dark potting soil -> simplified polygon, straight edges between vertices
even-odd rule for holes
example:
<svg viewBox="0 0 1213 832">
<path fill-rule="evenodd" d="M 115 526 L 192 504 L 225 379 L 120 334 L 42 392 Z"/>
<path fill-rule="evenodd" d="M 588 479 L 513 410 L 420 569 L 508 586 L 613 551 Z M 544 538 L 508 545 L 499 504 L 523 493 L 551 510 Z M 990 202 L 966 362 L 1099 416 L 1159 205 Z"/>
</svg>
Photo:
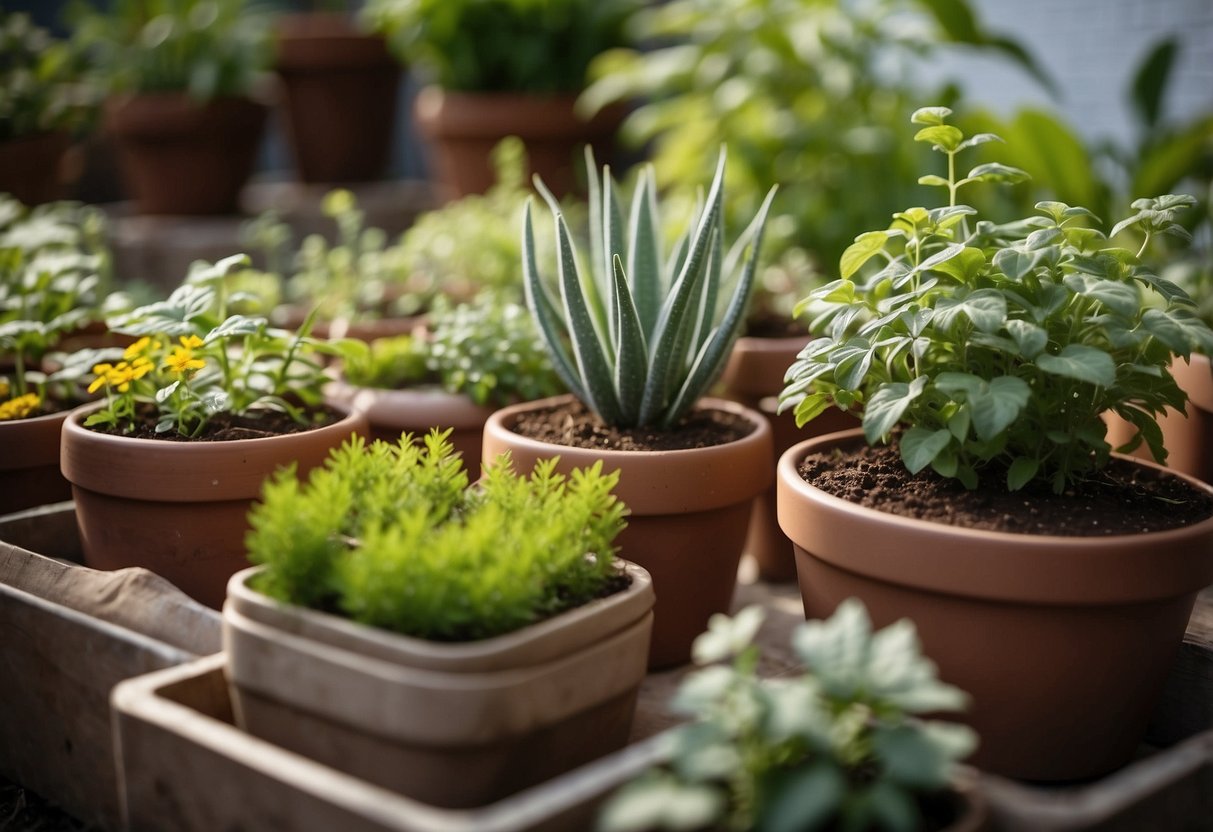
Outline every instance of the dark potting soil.
<svg viewBox="0 0 1213 832">
<path fill-rule="evenodd" d="M 747 337 L 764 338 L 774 339 L 795 337 L 808 335 L 808 329 L 801 321 L 778 315 L 763 315 L 759 317 L 752 318 L 746 322 L 744 333 Z"/>
<path fill-rule="evenodd" d="M 647 428 L 620 429 L 605 425 L 578 400 L 522 413 L 512 426 L 513 431 L 528 438 L 559 445 L 595 450 L 642 451 L 669 451 L 716 446 L 739 440 L 750 434 L 755 428 L 749 420 L 728 411 L 699 408 L 693 408 L 673 430 L 664 431 Z"/>
<path fill-rule="evenodd" d="M 1053 493 L 1048 484 L 1031 484 L 1019 492 L 1007 492 L 1004 477 L 993 471 L 982 472 L 982 487 L 969 492 L 957 480 L 945 479 L 929 469 L 912 476 L 905 468 L 896 445 L 864 447 L 814 454 L 803 459 L 798 472 L 810 484 L 845 500 L 892 514 L 969 528 L 1015 533 L 1068 536 L 1101 536 L 1159 531 L 1189 525 L 1213 515 L 1213 498 L 1177 477 L 1122 460 L 1113 460 L 1108 466 L 1060 495 Z"/>
<path fill-rule="evenodd" d="M 158 420 L 156 408 L 149 404 L 139 404 L 136 409 L 137 420 L 133 432 L 125 432 L 118 428 L 99 425 L 91 426 L 90 430 L 115 435 L 141 439 L 183 442 L 228 441 L 262 438 L 305 432 L 334 423 L 343 417 L 342 412 L 325 405 L 308 408 L 307 412 L 314 421 L 304 424 L 297 423 L 284 412 L 265 410 L 243 415 L 223 413 L 214 415 L 198 437 L 185 437 L 174 431 L 158 433 L 154 430 Z"/>
</svg>

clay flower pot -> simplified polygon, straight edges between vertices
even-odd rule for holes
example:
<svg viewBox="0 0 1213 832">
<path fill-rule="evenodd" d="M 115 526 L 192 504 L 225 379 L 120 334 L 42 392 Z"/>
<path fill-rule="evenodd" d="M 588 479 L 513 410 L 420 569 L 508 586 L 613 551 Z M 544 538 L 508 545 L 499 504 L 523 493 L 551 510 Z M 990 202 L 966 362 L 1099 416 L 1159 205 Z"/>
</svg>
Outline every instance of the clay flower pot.
<svg viewBox="0 0 1213 832">
<path fill-rule="evenodd" d="M 485 424 L 482 460 L 489 461 L 510 450 L 516 470 L 529 471 L 537 460 L 560 456 L 558 470 L 566 473 L 602 459 L 605 471 L 621 471 L 615 493 L 630 510 L 626 529 L 617 537 L 618 555 L 641 566 L 651 574 L 658 599 L 649 664 L 652 669 L 688 662 L 692 640 L 705 629 L 710 615 L 729 611 L 753 501 L 770 484 L 771 429 L 762 415 L 730 401 L 709 398 L 701 400 L 700 406 L 738 413 L 754 425 L 754 430 L 742 439 L 722 445 L 686 450 L 641 452 L 577 448 L 538 441 L 518 435 L 511 429 L 522 413 L 571 400 L 570 395 L 510 406 L 494 413 Z"/>
<path fill-rule="evenodd" d="M 61 131 L 40 133 L 0 143 L 0 192 L 7 192 L 24 204 L 31 206 L 53 201 L 61 197 L 60 166 L 70 143 L 69 135 Z"/>
<path fill-rule="evenodd" d="M 285 15 L 278 22 L 276 71 L 281 81 L 288 137 L 300 179 L 308 183 L 362 182 L 379 179 L 389 161 L 401 67 L 389 53 L 384 38 L 356 31 L 345 15 L 312 13 Z"/>
<path fill-rule="evenodd" d="M 310 332 L 311 336 L 322 339 L 350 338 L 370 342 L 378 339 L 409 334 L 424 323 L 424 314 L 405 317 L 364 318 L 315 321 Z M 296 331 L 306 319 L 309 310 L 300 304 L 289 304 L 276 307 L 271 315 L 275 325 Z"/>
<path fill-rule="evenodd" d="M 850 431 L 803 442 L 783 454 L 778 471 L 778 507 L 781 526 L 795 544 L 800 586 L 807 618 L 827 617 L 841 601 L 854 595 L 865 602 L 877 627 L 906 616 L 915 622 L 926 654 L 938 663 L 942 679 L 970 693 L 974 701 L 966 719 L 980 734 L 980 745 L 971 762 L 979 768 L 1018 778 L 1055 781 L 1096 777 L 1129 762 L 1144 733 L 1148 716 L 1178 649 L 1198 592 L 1213 580 L 1213 518 L 1182 528 L 1146 534 L 1083 538 L 998 533 L 937 524 L 869 509 L 825 493 L 803 481 L 796 469 L 805 455 L 863 443 L 862 431 Z M 1186 477 L 1193 485 L 1213 493 L 1213 488 Z"/>
<path fill-rule="evenodd" d="M 508 136 L 518 136 L 525 143 L 531 171 L 540 175 L 548 187 L 558 196 L 572 192 L 576 171 L 581 163 L 580 146 L 589 143 L 598 158 L 609 158 L 610 143 L 624 115 L 621 108 L 607 108 L 586 122 L 574 112 L 575 95 L 556 95 L 546 96 L 508 93 L 470 93 L 449 91 L 430 85 L 421 90 L 415 102 L 414 113 L 419 128 L 432 147 L 432 157 L 440 184 L 450 199 L 485 192 L 496 182 L 491 165 L 491 151 L 500 140 Z"/>
<path fill-rule="evenodd" d="M 778 397 L 784 386 L 784 374 L 810 339 L 810 335 L 778 338 L 742 337 L 738 339 L 722 374 L 722 396 L 761 412 L 771 424 L 773 441 L 773 468 L 785 450 L 804 439 L 858 426 L 860 422 L 853 415 L 832 408 L 802 428 L 797 428 L 793 412 L 777 413 Z M 791 542 L 779 527 L 776 511 L 776 487 L 773 479 L 770 487 L 756 498 L 745 549 L 756 560 L 761 577 L 768 581 L 786 582 L 796 580 L 795 561 Z"/>
<path fill-rule="evenodd" d="M 200 104 L 183 93 L 147 93 L 107 100 L 105 110 L 105 127 L 114 137 L 125 181 L 140 213 L 191 215 L 228 214 L 237 212 L 240 192 L 251 174 L 264 129 L 268 108 L 252 99 L 232 97 L 216 98 Z"/>
<path fill-rule="evenodd" d="M 459 453 L 473 480 L 478 477 L 484 424 L 493 412 L 493 408 L 477 405 L 467 396 L 448 393 L 442 390 L 396 390 L 359 387 L 340 380 L 326 385 L 325 394 L 328 401 L 363 413 L 369 421 L 370 438 L 396 443 L 405 431 L 421 437 L 433 428 L 452 429 L 450 440 Z"/>
<path fill-rule="evenodd" d="M 42 505 L 71 499 L 70 485 L 60 472 L 60 433 L 69 412 L 65 411 L 31 418 L 0 422 L 0 515 Z"/>
<path fill-rule="evenodd" d="M 247 565 L 244 546 L 248 508 L 260 495 L 262 482 L 280 466 L 295 462 L 300 476 L 323 463 L 329 451 L 354 433 L 366 434 L 367 422 L 361 413 L 350 413 L 332 424 L 300 433 L 244 440 L 183 442 L 140 439 L 101 433 L 82 427 L 83 420 L 100 405 L 77 409 L 64 424 L 61 463 L 63 475 L 71 482 L 86 566 L 107 570 L 140 565 L 160 575 L 197 600 L 217 609 L 222 604 L 228 577 Z"/>
<path fill-rule="evenodd" d="M 628 564 L 631 587 L 507 635 L 465 643 L 439 643 L 391 633 L 320 612 L 276 602 L 248 587 L 258 569 L 248 569 L 232 577 L 223 614 L 229 681 L 237 723 L 250 733 L 375 783 L 437 806 L 461 808 L 483 805 L 624 746 L 629 733 L 652 624 L 653 588 L 645 571 Z"/>
</svg>

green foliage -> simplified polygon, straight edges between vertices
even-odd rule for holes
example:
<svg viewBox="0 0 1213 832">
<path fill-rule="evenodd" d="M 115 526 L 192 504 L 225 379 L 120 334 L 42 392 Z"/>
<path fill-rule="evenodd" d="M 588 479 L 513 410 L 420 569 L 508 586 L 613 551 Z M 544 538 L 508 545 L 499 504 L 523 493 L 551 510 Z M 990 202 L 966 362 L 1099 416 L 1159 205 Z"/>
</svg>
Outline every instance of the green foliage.
<svg viewBox="0 0 1213 832">
<path fill-rule="evenodd" d="M 267 18 L 251 10 L 246 0 L 114 0 L 104 9 L 97 9 L 84 0 L 77 0 L 72 9 L 77 43 L 92 54 L 92 59 L 110 89 L 123 92 L 186 92 L 201 102 L 220 96 L 248 96 L 258 73 L 269 65 L 270 53 Z"/>
<path fill-rule="evenodd" d="M 467 489 L 467 477 L 445 434 L 434 431 L 419 444 L 406 434 L 397 445 L 376 441 L 368 449 L 359 437 L 348 441 L 300 486 L 292 470 L 282 470 L 264 485 L 263 500 L 252 509 L 247 545 L 251 561 L 267 565 L 256 588 L 282 601 L 345 614 L 356 621 L 416 637 L 442 641 L 468 641 L 507 633 L 583 604 L 606 593 L 621 575 L 612 542 L 624 526 L 624 507 L 612 493 L 619 473 L 603 475 L 600 463 L 566 477 L 555 472 L 556 459 L 540 461 L 528 478 L 515 474 L 506 455 L 487 467 L 475 488 Z"/>
<path fill-rule="evenodd" d="M 538 93 L 571 92 L 582 89 L 588 64 L 594 56 L 623 42 L 622 27 L 629 12 L 638 4 L 633 0 L 369 0 L 363 14 L 373 29 L 385 33 L 394 49 L 407 64 L 423 67 L 439 85 L 447 89 L 474 92 L 523 92 Z"/>
<path fill-rule="evenodd" d="M 732 618 L 716 614 L 693 646 L 695 663 L 707 666 L 684 679 L 672 706 L 695 721 L 678 729 L 670 748 L 670 762 L 626 786 L 604 807 L 598 828 L 604 832 L 713 829 L 811 832 L 840 829 L 910 832 L 925 827 L 918 799 L 948 788 L 955 764 L 975 747 L 976 737 L 963 725 L 920 719 L 920 714 L 959 710 L 967 703 L 963 692 L 938 680 L 934 664 L 922 656 L 914 625 L 906 618 L 874 634 L 863 602 L 849 598 L 828 620 L 804 622 L 795 631 L 791 644 L 809 672 L 801 676 L 759 680 L 754 672 L 760 657 L 753 639 L 762 622 L 763 609 L 751 606 Z M 732 667 L 714 664 L 733 657 Z"/>
<path fill-rule="evenodd" d="M 591 154 L 587 151 L 587 169 L 590 173 L 590 262 L 580 266 L 571 235 L 558 203 L 545 188 L 541 189 L 553 215 L 557 244 L 560 307 L 539 272 L 529 201 L 524 221 L 523 258 L 527 303 L 546 342 L 555 367 L 567 387 L 606 423 L 622 427 L 647 426 L 671 429 L 717 379 L 744 322 L 745 309 L 754 284 L 756 265 L 774 186 L 746 231 L 726 253 L 723 217 L 725 154 L 722 149 L 707 199 L 667 258 L 664 252 L 653 171 L 645 169 L 633 194 L 627 225 L 619 190 L 607 166 L 599 182 Z"/>
<path fill-rule="evenodd" d="M 933 209 L 916 207 L 897 213 L 888 229 L 861 234 L 841 258 L 841 278 L 814 291 L 800 304 L 809 314 L 811 331 L 825 336 L 810 343 L 789 370 L 781 407 L 795 407 L 798 424 L 806 423 L 831 405 L 861 410 L 868 442 L 884 442 L 899 424 L 901 457 L 912 473 L 930 467 L 973 488 L 983 467 L 1002 472 L 1011 491 L 1039 477 L 1059 492 L 1110 460 L 1101 414 L 1110 409 L 1138 428 L 1126 451 L 1145 441 L 1158 459 L 1165 456 L 1155 418 L 1167 406 L 1182 409 L 1185 398 L 1167 370 L 1172 356 L 1213 348 L 1213 333 L 1193 315 L 1193 302 L 1179 287 L 1158 277 L 1143 260 L 1150 243 L 1161 235 L 1187 236 L 1177 217 L 1193 198 L 1170 195 L 1133 202 L 1136 213 L 1114 226 L 1109 237 L 1133 226 L 1144 238 L 1138 251 L 1116 247 L 1091 224 L 1099 222 L 1088 209 L 1057 202 L 1038 202 L 1036 215 L 1003 225 L 974 220 L 975 209 L 957 202 L 957 191 L 977 182 L 1016 182 L 1027 174 L 999 163 L 981 164 L 960 176 L 956 158 L 969 148 L 998 139 L 989 133 L 967 137 L 948 121 L 949 109 L 935 106 L 914 113 L 918 140 L 929 143 L 947 159 L 946 176 L 926 175 L 919 182 L 947 190 L 947 205 Z"/>
<path fill-rule="evenodd" d="M 27 14 L 0 11 L 0 143 L 48 131 L 74 129 L 88 116 L 94 103 L 90 90 L 82 83 L 78 57 L 66 43 L 57 41 L 44 29 L 33 24 Z"/>
</svg>

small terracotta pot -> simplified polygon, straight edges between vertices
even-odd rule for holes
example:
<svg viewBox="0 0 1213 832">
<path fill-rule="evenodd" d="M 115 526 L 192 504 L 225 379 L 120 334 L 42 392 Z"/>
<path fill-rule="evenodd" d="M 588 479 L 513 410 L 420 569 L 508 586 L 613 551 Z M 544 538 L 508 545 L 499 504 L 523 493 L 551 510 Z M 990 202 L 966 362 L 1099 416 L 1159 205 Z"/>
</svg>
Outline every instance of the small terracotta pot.
<svg viewBox="0 0 1213 832">
<path fill-rule="evenodd" d="M 606 108 L 587 122 L 574 113 L 575 94 L 545 96 L 507 93 L 469 93 L 448 91 L 431 85 L 420 91 L 414 106 L 415 120 L 431 146 L 437 177 L 449 199 L 488 191 L 495 182 L 490 152 L 500 140 L 508 136 L 519 136 L 526 147 L 531 172 L 539 174 L 557 197 L 570 193 L 576 181 L 575 171 L 582 165 L 581 146 L 590 143 L 599 159 L 610 158 L 612 139 L 623 117 L 623 108 Z"/>
<path fill-rule="evenodd" d="M 356 30 L 345 15 L 318 13 L 284 15 L 278 21 L 276 70 L 281 82 L 288 137 L 300 179 L 309 183 L 364 182 L 378 179 L 388 165 L 401 69 L 381 36 L 365 34 Z"/>
<path fill-rule="evenodd" d="M 493 412 L 492 408 L 478 405 L 466 396 L 453 394 L 440 390 L 392 390 L 354 386 L 344 381 L 335 381 L 325 387 L 327 401 L 364 413 L 369 422 L 370 438 L 396 443 L 405 431 L 421 437 L 433 428 L 451 429 L 450 440 L 459 453 L 473 480 L 478 477 L 484 424 Z"/>
<path fill-rule="evenodd" d="M 26 419 L 0 421 L 0 515 L 71 499 L 71 486 L 60 472 L 59 462 L 61 429 L 68 415 L 67 411 Z"/>
<path fill-rule="evenodd" d="M 86 566 L 107 570 L 139 565 L 156 572 L 199 601 L 216 608 L 222 604 L 228 577 L 247 565 L 243 538 L 249 528 L 246 516 L 253 501 L 260 497 L 262 482 L 279 467 L 295 461 L 300 477 L 324 462 L 330 450 L 355 433 L 366 435 L 368 422 L 361 413 L 351 413 L 330 425 L 299 433 L 263 438 L 228 441 L 175 442 L 110 435 L 83 428 L 82 421 L 100 405 L 91 405 L 76 410 L 64 424 L 61 462 L 63 474 L 71 482 Z"/>
<path fill-rule="evenodd" d="M 7 192 L 24 204 L 31 206 L 53 201 L 62 197 L 62 183 L 60 177 L 60 168 L 71 141 L 67 133 L 59 131 L 34 134 L 0 144 L 0 192 Z"/>
<path fill-rule="evenodd" d="M 424 323 L 425 315 L 405 317 L 341 319 L 332 321 L 315 320 L 310 333 L 313 337 L 324 339 L 350 338 L 369 342 L 377 339 L 405 335 L 412 332 Z M 301 305 L 292 304 L 277 307 L 271 316 L 275 324 L 284 328 L 296 330 L 304 323 L 308 311 Z"/>
<path fill-rule="evenodd" d="M 741 337 L 737 341 L 722 375 L 722 396 L 761 412 L 768 420 L 772 428 L 773 450 L 772 471 L 783 451 L 805 439 L 858 426 L 860 421 L 851 414 L 832 408 L 802 428 L 797 428 L 793 412 L 778 413 L 778 397 L 784 386 L 784 374 L 811 337 L 807 335 L 782 338 Z M 756 498 L 745 549 L 756 560 L 761 578 L 775 582 L 789 582 L 796 580 L 796 565 L 791 542 L 779 527 L 776 511 L 776 487 L 773 479 L 770 487 Z"/>
<path fill-rule="evenodd" d="M 482 459 L 487 462 L 510 450 L 516 470 L 529 471 L 537 460 L 560 456 L 558 470 L 565 473 L 601 460 L 606 471 L 620 470 L 620 480 L 614 492 L 630 511 L 627 528 L 617 537 L 618 555 L 643 567 L 651 574 L 658 599 L 649 668 L 667 667 L 688 662 L 692 640 L 705 629 L 710 615 L 729 610 L 754 498 L 770 484 L 771 429 L 763 417 L 748 408 L 720 399 L 702 399 L 699 405 L 739 414 L 756 426 L 751 434 L 725 445 L 685 450 L 645 452 L 584 449 L 542 442 L 521 436 L 511 429 L 521 414 L 572 400 L 570 395 L 510 406 L 494 413 L 485 424 Z"/>
<path fill-rule="evenodd" d="M 778 470 L 779 523 L 795 544 L 800 586 L 807 618 L 826 618 L 842 600 L 855 595 L 866 603 L 877 628 L 906 616 L 916 623 L 926 654 L 938 664 L 942 678 L 968 692 L 974 701 L 966 719 L 980 735 L 980 745 L 971 762 L 980 768 L 1016 778 L 1053 782 L 1100 776 L 1128 762 L 1144 735 L 1147 720 L 1181 642 L 1197 593 L 1213 580 L 1213 518 L 1182 528 L 1147 534 L 1100 537 L 1062 537 L 989 532 L 927 522 L 865 508 L 811 487 L 796 470 L 805 455 L 863 444 L 862 431 L 849 431 L 799 443 L 783 455 Z M 1213 492 L 1208 486 L 1186 477 L 1197 488 Z"/>
<path fill-rule="evenodd" d="M 199 104 L 183 93 L 147 93 L 107 100 L 105 108 L 105 128 L 114 136 L 124 178 L 141 214 L 207 215 L 236 213 L 241 190 L 250 177 L 264 130 L 268 107 L 251 99 L 232 97 L 218 98 Z"/>
<path fill-rule="evenodd" d="M 248 569 L 232 577 L 224 610 L 224 636 L 236 722 L 248 732 L 369 781 L 438 806 L 464 808 L 483 805 L 622 747 L 628 739 L 652 624 L 653 591 L 647 572 L 629 563 L 630 588 L 515 632 L 474 642 L 438 643 L 368 627 L 336 616 L 275 602 L 247 586 L 259 569 Z"/>
</svg>

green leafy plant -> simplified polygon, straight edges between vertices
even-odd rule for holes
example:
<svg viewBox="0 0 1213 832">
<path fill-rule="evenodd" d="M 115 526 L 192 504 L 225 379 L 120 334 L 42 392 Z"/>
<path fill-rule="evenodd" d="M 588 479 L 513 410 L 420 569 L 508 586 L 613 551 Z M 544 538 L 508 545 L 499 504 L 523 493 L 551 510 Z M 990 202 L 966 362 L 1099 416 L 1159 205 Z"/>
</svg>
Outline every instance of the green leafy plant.
<svg viewBox="0 0 1213 832">
<path fill-rule="evenodd" d="M 250 512 L 249 557 L 267 566 L 256 587 L 278 600 L 342 614 L 360 622 L 421 638 L 442 641 L 476 640 L 507 633 L 607 594 L 624 580 L 611 543 L 625 524 L 624 507 L 612 493 L 619 473 L 603 474 L 600 465 L 574 471 L 568 478 L 555 472 L 556 459 L 539 462 L 528 478 L 514 473 L 506 455 L 487 467 L 475 488 L 467 489 L 467 476 L 445 434 L 434 431 L 419 444 L 406 434 L 397 444 L 350 439 L 301 485 L 289 467 L 264 484 L 263 500 Z"/>
<path fill-rule="evenodd" d="M 351 339 L 342 345 L 345 376 L 355 385 L 390 388 L 434 384 L 451 393 L 466 395 L 479 405 L 503 405 L 555 395 L 564 391 L 526 307 L 487 292 L 468 303 L 453 305 L 443 302 L 429 315 L 424 333 L 377 340 L 369 344 Z"/>
<path fill-rule="evenodd" d="M 247 96 L 258 74 L 267 67 L 271 56 L 267 17 L 252 11 L 246 0 L 114 0 L 104 11 L 78 0 L 72 9 L 77 42 L 88 51 L 110 90 L 121 92 L 186 92 L 202 102 L 220 96 Z"/>
<path fill-rule="evenodd" d="M 320 388 L 326 379 L 316 354 L 332 348 L 307 336 L 310 318 L 298 334 L 270 328 L 265 318 L 230 313 L 225 277 L 236 267 L 247 264 L 246 255 L 233 255 L 213 265 L 197 262 L 186 279 L 168 298 L 109 319 L 111 331 L 138 337 L 117 362 L 105 361 L 94 365 L 90 392 L 104 390 L 105 405 L 86 419 L 85 426 L 99 426 L 132 433 L 147 411 L 154 415 L 154 433 L 199 437 L 219 413 L 250 417 L 269 411 L 285 412 L 298 424 L 309 424 L 316 418 L 307 407 L 321 402 Z"/>
<path fill-rule="evenodd" d="M 83 83 L 78 58 L 67 43 L 56 41 L 47 30 L 33 24 L 27 14 L 0 12 L 0 143 L 48 131 L 75 129 L 88 117 L 95 102 L 88 86 Z"/>
<path fill-rule="evenodd" d="M 1111 449 L 1101 414 L 1111 409 L 1138 428 L 1126 451 L 1145 441 L 1157 458 L 1165 456 L 1155 418 L 1167 406 L 1182 409 L 1185 398 L 1167 370 L 1171 357 L 1213 347 L 1213 333 L 1194 316 L 1192 300 L 1175 285 L 1156 276 L 1143 258 L 1158 235 L 1187 235 L 1176 218 L 1192 197 L 1168 195 L 1134 202 L 1135 213 L 1104 234 L 1089 225 L 1098 221 L 1088 209 L 1056 202 L 1039 202 L 1036 215 L 1001 225 L 974 220 L 975 210 L 958 202 L 958 191 L 975 182 L 1014 182 L 1027 174 L 999 163 L 983 163 L 961 176 L 957 158 L 971 147 L 998 140 L 992 133 L 967 137 L 948 121 L 950 109 L 932 106 L 915 112 L 912 121 L 922 126 L 916 137 L 947 158 L 946 177 L 930 173 L 919 182 L 946 190 L 947 205 L 930 210 L 919 206 L 897 213 L 887 229 L 860 234 L 839 260 L 841 278 L 814 291 L 802 302 L 813 332 L 825 336 L 810 343 L 789 370 L 781 406 L 794 408 L 801 425 L 832 405 L 861 411 L 868 442 L 886 442 L 900 424 L 900 456 L 913 474 L 928 467 L 973 489 L 985 468 L 1001 473 L 1012 491 L 1040 477 L 1059 492 L 1108 462 Z M 1142 232 L 1143 242 L 1137 251 L 1115 247 L 1107 239 L 1132 226 Z"/>
<path fill-rule="evenodd" d="M 762 607 L 745 608 L 733 619 L 716 614 L 692 647 L 696 664 L 707 666 L 686 677 L 673 701 L 674 710 L 694 720 L 677 730 L 668 748 L 669 763 L 626 786 L 604 808 L 598 828 L 604 832 L 718 829 L 782 832 L 846 829 L 906 832 L 923 828 L 924 804 L 939 801 L 953 780 L 956 763 L 974 749 L 977 739 L 968 727 L 939 721 L 922 721 L 920 714 L 963 709 L 967 696 L 937 679 L 935 666 L 922 655 L 914 625 L 906 618 L 874 634 L 863 603 L 849 598 L 828 620 L 802 622 L 792 636 L 792 647 L 808 669 L 804 675 L 761 680 L 755 675 L 761 652 L 752 642 L 763 620 Z"/>
<path fill-rule="evenodd" d="M 604 50 L 623 43 L 622 26 L 628 14 L 637 4 L 632 0 L 369 0 L 363 12 L 372 29 L 385 33 L 394 49 L 408 64 L 424 67 L 438 84 L 446 89 L 476 92 L 510 91 L 540 93 L 580 91 L 591 59 Z"/>
<path fill-rule="evenodd" d="M 599 182 L 592 157 L 587 150 L 587 169 L 590 173 L 590 238 L 592 251 L 585 279 L 572 238 L 558 203 L 545 188 L 540 188 L 553 214 L 558 254 L 559 306 L 539 274 L 529 201 L 525 210 L 523 257 L 527 303 L 542 333 L 556 370 L 567 387 L 605 423 L 620 427 L 649 426 L 672 429 L 692 405 L 715 382 L 740 331 L 753 284 L 767 213 L 776 188 L 772 188 L 752 223 L 725 254 L 723 215 L 725 154 L 722 149 L 707 198 L 668 258 L 664 255 L 653 171 L 645 168 L 633 193 L 628 222 L 625 226 L 622 198 L 607 166 Z"/>
</svg>

